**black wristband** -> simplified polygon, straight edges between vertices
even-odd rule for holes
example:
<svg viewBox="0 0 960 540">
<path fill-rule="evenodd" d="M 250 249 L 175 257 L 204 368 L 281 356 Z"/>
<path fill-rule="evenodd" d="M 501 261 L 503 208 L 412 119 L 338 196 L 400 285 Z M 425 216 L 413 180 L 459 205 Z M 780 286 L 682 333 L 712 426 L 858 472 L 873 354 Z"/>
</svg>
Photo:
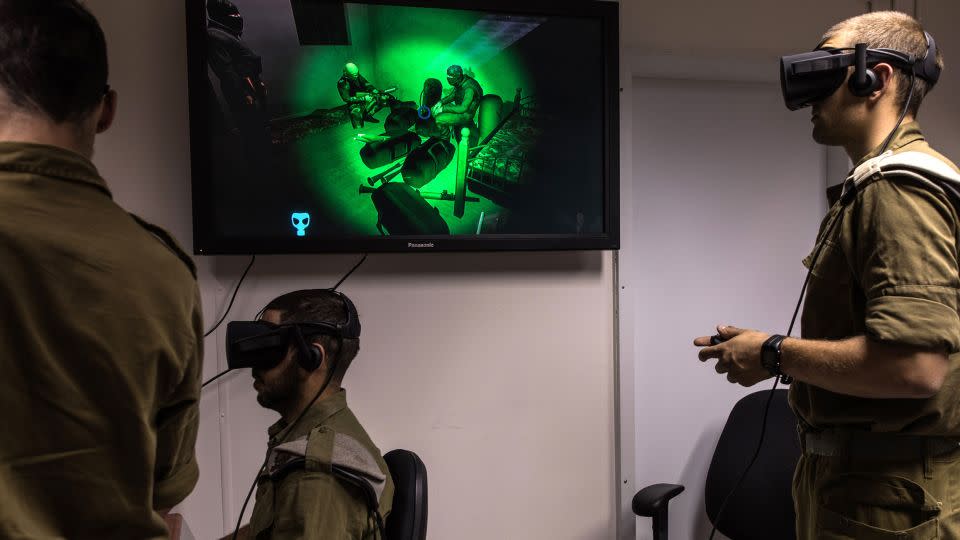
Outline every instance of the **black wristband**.
<svg viewBox="0 0 960 540">
<path fill-rule="evenodd" d="M 781 347 L 785 336 L 776 334 L 769 337 L 761 346 L 761 365 L 773 376 L 780 376 L 783 383 L 788 385 L 792 379 L 781 372 L 781 358 L 782 354 Z"/>
</svg>

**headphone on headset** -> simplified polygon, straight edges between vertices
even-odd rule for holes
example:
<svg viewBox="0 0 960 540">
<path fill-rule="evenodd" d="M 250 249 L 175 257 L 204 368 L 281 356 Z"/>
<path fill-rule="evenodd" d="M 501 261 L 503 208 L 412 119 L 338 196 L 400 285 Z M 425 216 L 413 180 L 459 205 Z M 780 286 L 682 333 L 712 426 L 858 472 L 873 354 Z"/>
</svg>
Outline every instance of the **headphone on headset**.
<svg viewBox="0 0 960 540">
<path fill-rule="evenodd" d="M 349 338 L 359 339 L 360 329 L 359 318 L 355 307 L 351 300 L 339 291 L 329 291 L 344 303 L 346 314 L 346 320 L 342 323 L 315 322 L 307 323 L 297 323 L 293 325 L 290 331 L 293 344 L 297 349 L 297 361 L 304 370 L 311 372 L 319 368 L 323 359 L 321 348 L 307 341 L 307 336 L 320 335 L 326 335 L 340 339 Z M 307 330 L 306 336 L 303 330 Z"/>
<path fill-rule="evenodd" d="M 852 93 L 859 97 L 866 97 L 881 87 L 881 82 L 875 71 L 867 65 L 869 60 L 875 64 L 884 61 L 909 72 L 912 76 L 926 80 L 932 85 L 936 83 L 939 78 L 941 69 L 936 64 L 937 52 L 936 44 L 930 33 L 924 32 L 927 42 L 927 50 L 923 59 L 917 59 L 911 55 L 889 49 L 870 49 L 864 44 L 856 44 L 854 51 L 855 73 L 850 79 L 849 86 Z"/>
</svg>

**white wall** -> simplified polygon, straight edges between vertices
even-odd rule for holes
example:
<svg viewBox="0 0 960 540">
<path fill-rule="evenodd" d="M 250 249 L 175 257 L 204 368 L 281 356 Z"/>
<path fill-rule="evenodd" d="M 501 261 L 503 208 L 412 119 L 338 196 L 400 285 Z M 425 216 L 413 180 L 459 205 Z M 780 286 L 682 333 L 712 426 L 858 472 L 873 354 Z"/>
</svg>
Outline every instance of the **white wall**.
<svg viewBox="0 0 960 540">
<path fill-rule="evenodd" d="M 620 260 L 621 365 L 636 372 L 621 375 L 621 409 L 624 457 L 635 453 L 633 472 L 624 464 L 625 478 L 631 492 L 649 483 L 677 481 L 688 488 L 671 507 L 671 539 L 704 539 L 709 532 L 703 507 L 703 485 L 716 439 L 732 404 L 749 390 L 733 387 L 697 359 L 691 338 L 708 333 L 716 323 L 749 325 L 768 331 L 784 332 L 804 278 L 800 259 L 807 254 L 825 204 L 821 187 L 841 180 L 848 167 L 844 154 L 836 149 L 816 150 L 809 138 L 809 116 L 803 112 L 789 113 L 780 100 L 776 62 L 780 55 L 809 49 L 832 23 L 865 10 L 865 2 L 857 0 L 813 0 L 786 10 L 782 3 L 758 0 L 642 2 L 624 1 L 625 80 L 624 145 L 633 151 L 623 177 L 624 237 Z M 960 18 L 960 3 L 920 0 L 920 15 L 946 55 L 947 68 L 939 85 L 926 101 L 919 119 L 933 145 L 960 160 L 960 125 L 956 97 L 960 92 L 960 71 L 951 59 L 960 58 L 960 39 L 951 25 Z M 636 538 L 651 538 L 649 519 L 636 519 Z M 793 162 L 782 157 L 787 144 L 800 152 Z M 914 2 L 901 0 L 894 7 L 912 9 Z M 889 7 L 888 0 L 873 2 L 876 9 Z M 623 539 L 635 537 L 624 528 Z"/>
<path fill-rule="evenodd" d="M 358 304 L 364 327 L 363 349 L 346 380 L 350 403 L 383 450 L 404 446 L 419 452 L 429 469 L 429 539 L 607 539 L 614 536 L 616 510 L 614 312 L 613 257 L 608 253 L 517 253 L 454 255 L 374 255 L 343 288 Z M 191 235 L 183 2 L 176 1 L 87 0 L 107 33 L 112 67 L 111 83 L 122 95 L 116 128 L 99 141 L 96 162 L 122 205 L 166 227 L 189 247 Z M 246 490 L 265 449 L 265 429 L 276 417 L 256 405 L 247 374 L 240 373 L 205 391 L 201 405 L 200 484 L 181 509 L 198 540 L 215 538 L 231 529 Z M 295 288 L 330 286 L 357 258 L 349 256 L 261 257 L 241 291 L 230 318 L 250 318 L 270 298 Z M 198 259 L 207 322 L 212 323 L 221 312 L 247 260 L 235 257 L 207 257 Z M 204 375 L 209 378 L 223 366 L 222 330 L 208 339 Z"/>
<path fill-rule="evenodd" d="M 775 86 L 769 84 L 638 79 L 633 80 L 633 153 L 634 167 L 633 210 L 627 219 L 635 235 L 626 252 L 632 257 L 630 266 L 624 266 L 621 282 L 631 285 L 629 299 L 635 306 L 636 473 L 638 486 L 662 482 L 681 483 L 689 489 L 671 505 L 671 527 L 674 538 L 703 538 L 709 531 L 703 529 L 703 483 L 715 444 L 732 403 L 750 391 L 731 384 L 713 371 L 713 362 L 699 363 L 693 338 L 713 334 L 718 323 L 785 334 L 804 274 L 800 260 L 808 251 L 825 205 L 821 202 L 825 153 L 809 140 L 808 125 L 794 120 L 779 102 Z M 638 522 L 639 538 L 649 538 L 649 519 Z"/>
</svg>

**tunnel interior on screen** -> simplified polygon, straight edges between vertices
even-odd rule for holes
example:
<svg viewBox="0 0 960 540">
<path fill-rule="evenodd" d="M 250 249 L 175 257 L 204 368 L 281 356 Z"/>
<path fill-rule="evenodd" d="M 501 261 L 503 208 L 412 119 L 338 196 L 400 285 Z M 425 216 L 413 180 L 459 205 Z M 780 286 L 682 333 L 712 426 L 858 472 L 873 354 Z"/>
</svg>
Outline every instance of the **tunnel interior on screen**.
<svg viewBox="0 0 960 540">
<path fill-rule="evenodd" d="M 600 26 L 594 21 L 560 17 L 536 17 L 457 10 L 344 3 L 342 25 L 317 24 L 319 15 L 302 8 L 278 9 L 267 0 L 236 0 L 243 27 L 232 52 L 217 55 L 214 47 L 231 38 L 219 32 L 210 49 L 212 167 L 216 218 L 222 230 L 245 236 L 399 236 L 589 234 L 602 232 L 603 198 L 603 95 Z M 241 89 L 229 91 L 222 80 L 233 77 Z"/>
</svg>

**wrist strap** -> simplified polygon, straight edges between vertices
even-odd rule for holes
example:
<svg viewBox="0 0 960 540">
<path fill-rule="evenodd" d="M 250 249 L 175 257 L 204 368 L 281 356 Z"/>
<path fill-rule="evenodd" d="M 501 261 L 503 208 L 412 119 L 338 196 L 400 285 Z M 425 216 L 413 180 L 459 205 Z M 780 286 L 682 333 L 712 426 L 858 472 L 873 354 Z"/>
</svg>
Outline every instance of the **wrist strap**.
<svg viewBox="0 0 960 540">
<path fill-rule="evenodd" d="M 767 339 L 763 344 L 761 350 L 761 355 L 768 350 L 774 351 L 776 356 L 776 361 L 774 365 L 767 368 L 770 369 L 772 375 L 779 376 L 782 383 L 785 384 L 790 384 L 793 378 L 783 373 L 781 369 L 782 348 L 782 343 L 786 338 L 786 336 L 775 334 Z"/>
</svg>

